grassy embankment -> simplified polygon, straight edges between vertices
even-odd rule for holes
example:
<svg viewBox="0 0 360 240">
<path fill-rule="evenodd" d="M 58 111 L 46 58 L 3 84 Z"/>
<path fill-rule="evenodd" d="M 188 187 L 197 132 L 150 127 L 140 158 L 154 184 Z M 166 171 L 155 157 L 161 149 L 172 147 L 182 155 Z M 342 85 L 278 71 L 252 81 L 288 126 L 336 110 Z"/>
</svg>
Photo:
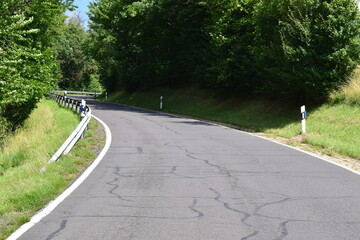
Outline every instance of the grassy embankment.
<svg viewBox="0 0 360 240">
<path fill-rule="evenodd" d="M 241 129 L 246 129 L 251 131 L 267 133 L 271 137 L 282 137 L 286 143 L 297 146 L 306 144 L 309 148 L 305 150 L 316 151 L 333 156 L 342 156 L 360 159 L 360 67 L 349 84 L 345 86 L 340 90 L 331 94 L 329 101 L 321 106 L 306 106 L 309 113 L 307 121 L 307 134 L 300 136 L 301 129 L 300 116 L 300 106 L 293 106 L 279 102 L 272 102 L 264 100 L 244 100 L 235 97 L 221 98 L 216 93 L 205 90 L 201 90 L 193 88 L 189 89 L 160 89 L 148 92 L 139 92 L 130 94 L 123 92 L 118 92 L 109 96 L 109 101 L 117 102 L 140 107 L 157 110 L 159 109 L 159 100 L 160 96 L 164 96 L 164 111 L 172 113 L 182 114 L 218 122 L 230 124 Z"/>
<path fill-rule="evenodd" d="M 101 127 L 93 120 L 90 121 L 89 130 L 85 133 L 86 137 L 78 142 L 69 155 L 61 157 L 60 161 L 48 165 L 48 161 L 79 123 L 79 116 L 69 110 L 58 107 L 56 101 L 46 100 L 42 100 L 39 104 L 25 124 L 23 128 L 19 130 L 5 142 L 0 154 L 0 239 L 4 239 L 8 236 L 21 225 L 29 220 L 34 214 L 67 188 L 66 187 L 96 158 L 95 152 L 104 145 L 104 140 Z"/>
</svg>

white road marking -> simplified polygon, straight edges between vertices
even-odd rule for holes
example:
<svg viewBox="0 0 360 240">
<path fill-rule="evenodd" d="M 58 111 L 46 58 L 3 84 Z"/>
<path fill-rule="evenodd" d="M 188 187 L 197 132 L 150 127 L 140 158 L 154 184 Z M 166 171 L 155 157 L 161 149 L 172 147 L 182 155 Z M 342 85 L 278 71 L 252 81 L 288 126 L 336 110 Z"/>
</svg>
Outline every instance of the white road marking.
<svg viewBox="0 0 360 240">
<path fill-rule="evenodd" d="M 216 124 L 212 123 L 215 125 L 228 129 L 234 130 L 242 133 L 260 138 L 277 144 L 293 149 L 301 152 L 316 158 L 327 162 L 332 164 L 350 171 L 358 175 L 360 175 L 360 172 L 355 170 L 351 168 L 335 162 L 321 157 L 317 155 L 306 151 L 298 148 L 281 143 L 271 139 L 265 137 L 259 136 L 255 134 L 243 131 L 225 126 L 224 125 Z"/>
<path fill-rule="evenodd" d="M 204 119 L 197 119 L 190 117 L 192 116 L 187 116 L 178 114 L 162 112 L 139 107 L 136 107 L 124 104 L 114 103 L 110 102 L 113 104 L 135 108 L 141 109 L 158 113 L 165 115 L 172 116 L 181 117 L 187 119 L 195 120 L 197 121 L 209 123 L 216 126 L 222 127 L 222 128 L 234 130 L 245 134 L 253 136 L 284 146 L 301 152 L 316 158 L 327 162 L 347 170 L 352 172 L 360 176 L 360 172 L 355 170 L 351 168 L 335 162 L 324 158 L 320 156 L 295 147 L 284 144 L 268 138 L 260 136 L 257 135 L 249 132 L 247 132 L 226 126 L 219 123 L 212 122 Z M 359 0 L 359 4 L 360 4 L 360 0 Z"/>
<path fill-rule="evenodd" d="M 103 125 L 105 131 L 106 137 L 106 142 L 104 147 L 97 158 L 95 160 L 84 172 L 76 181 L 59 196 L 54 200 L 48 204 L 45 208 L 32 217 L 30 221 L 23 225 L 8 237 L 7 240 L 15 240 L 17 239 L 42 219 L 52 212 L 55 208 L 71 194 L 90 174 L 101 161 L 107 152 L 110 146 L 112 139 L 111 131 L 107 125 L 103 121 L 96 117 L 97 116 L 92 115 L 95 119 Z"/>
</svg>

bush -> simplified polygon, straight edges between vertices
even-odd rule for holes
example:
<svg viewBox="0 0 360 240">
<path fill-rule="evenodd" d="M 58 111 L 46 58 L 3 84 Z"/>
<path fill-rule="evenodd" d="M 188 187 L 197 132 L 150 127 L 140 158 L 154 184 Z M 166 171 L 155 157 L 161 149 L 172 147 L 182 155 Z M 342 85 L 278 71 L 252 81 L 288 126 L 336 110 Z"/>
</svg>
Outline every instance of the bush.
<svg viewBox="0 0 360 240">
<path fill-rule="evenodd" d="M 356 67 L 360 56 L 360 43 L 359 39 L 360 29 L 360 20 L 356 2 L 352 0 L 321 0 L 275 0 L 271 1 L 262 1 L 258 4 L 255 19 L 258 39 L 260 44 L 256 46 L 258 58 L 258 70 L 263 69 L 259 75 L 266 80 L 265 91 L 269 94 L 278 93 L 289 96 L 315 100 L 324 99 L 329 93 L 343 83 Z"/>
<path fill-rule="evenodd" d="M 47 93 L 54 88 L 59 72 L 58 65 L 55 58 L 55 53 L 53 49 L 53 42 L 56 37 L 56 29 L 55 25 L 61 23 L 63 19 L 62 15 L 69 1 L 41 1 L 37 0 L 33 1 L 9 0 L 0 4 L 0 107 L 0 121 L 5 125 L 1 127 L 1 135 L 8 130 L 14 130 L 17 126 L 21 125 L 35 107 L 37 102 Z"/>
</svg>

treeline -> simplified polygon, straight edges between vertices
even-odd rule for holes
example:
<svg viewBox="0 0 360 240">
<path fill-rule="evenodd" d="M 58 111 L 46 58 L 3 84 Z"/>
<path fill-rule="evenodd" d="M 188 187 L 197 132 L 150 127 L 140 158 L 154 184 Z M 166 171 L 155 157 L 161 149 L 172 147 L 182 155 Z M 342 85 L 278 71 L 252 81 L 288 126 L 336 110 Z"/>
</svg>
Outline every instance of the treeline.
<svg viewBox="0 0 360 240">
<path fill-rule="evenodd" d="M 123 88 L 130 90 L 147 89 L 160 86 L 186 86 L 190 84 L 205 87 L 216 88 L 245 95 L 317 100 L 324 99 L 331 90 L 335 89 L 344 82 L 359 62 L 360 52 L 360 18 L 355 0 L 193 0 L 143 0 L 139 1 L 129 0 L 96 0 L 90 7 L 90 18 L 92 22 L 90 28 L 91 42 L 89 49 L 99 64 L 99 73 L 108 90 Z"/>
<path fill-rule="evenodd" d="M 46 93 L 55 88 L 60 77 L 59 65 L 56 58 L 57 54 L 55 48 L 59 34 L 59 26 L 63 24 L 65 19 L 64 12 L 71 7 L 72 0 L 8 0 L 6 1 L 1 1 L 0 8 L 0 140 L 6 132 L 13 130 L 18 126 L 26 119 L 37 103 Z"/>
<path fill-rule="evenodd" d="M 97 74 L 97 64 L 88 53 L 89 38 L 78 15 L 74 14 L 69 17 L 65 17 L 66 10 L 75 10 L 76 6 L 73 5 L 73 0 L 9 0 L 1 2 L 0 7 L 0 140 L 9 132 L 14 130 L 21 125 L 35 107 L 38 102 L 44 95 L 57 88 L 79 90 L 102 91 Z"/>
<path fill-rule="evenodd" d="M 98 66 L 96 62 L 88 51 L 91 40 L 88 33 L 83 26 L 83 22 L 79 15 L 74 11 L 67 19 L 60 32 L 61 34 L 56 49 L 58 53 L 57 58 L 60 64 L 61 76 L 59 80 L 58 87 L 65 90 L 81 90 L 101 92 L 104 91 L 99 81 L 98 70 Z"/>
</svg>

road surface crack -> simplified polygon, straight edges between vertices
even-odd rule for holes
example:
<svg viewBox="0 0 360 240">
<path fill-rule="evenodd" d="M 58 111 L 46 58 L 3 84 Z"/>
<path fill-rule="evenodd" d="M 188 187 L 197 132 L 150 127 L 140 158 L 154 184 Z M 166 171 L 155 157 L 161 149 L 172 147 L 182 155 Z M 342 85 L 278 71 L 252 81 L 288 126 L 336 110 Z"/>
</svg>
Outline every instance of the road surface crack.
<svg viewBox="0 0 360 240">
<path fill-rule="evenodd" d="M 222 200 L 219 200 L 222 198 L 220 193 L 214 189 L 212 188 L 210 188 L 208 189 L 214 193 L 215 193 L 216 197 L 214 199 L 218 202 L 222 204 L 226 209 L 231 211 L 234 212 L 239 213 L 245 216 L 242 218 L 241 219 L 242 224 L 243 224 L 249 227 L 254 227 L 254 226 L 246 222 L 247 219 L 251 217 L 252 216 L 248 213 L 244 211 L 239 210 L 231 207 L 230 204 Z"/>
<path fill-rule="evenodd" d="M 280 224 L 278 232 L 279 230 L 281 234 L 281 235 L 274 240 L 281 240 L 285 238 L 288 234 L 287 226 L 286 225 L 291 221 L 287 220 L 289 221 L 285 221 Z"/>
<path fill-rule="evenodd" d="M 183 135 L 179 133 L 180 132 L 175 131 L 172 129 L 166 126 L 161 124 L 158 122 L 145 117 L 143 118 L 151 122 L 152 122 L 161 127 L 167 129 L 167 130 L 172 132 L 178 135 Z"/>
<path fill-rule="evenodd" d="M 54 237 L 60 232 L 67 227 L 66 226 L 68 220 L 63 220 L 60 225 L 59 229 L 49 235 L 46 239 L 46 240 L 50 240 Z"/>
<path fill-rule="evenodd" d="M 256 231 L 251 234 L 240 239 L 243 240 L 247 240 L 255 236 L 260 232 L 258 231 Z"/>
<path fill-rule="evenodd" d="M 199 215 L 197 217 L 199 218 L 204 216 L 204 213 L 196 209 L 195 208 L 196 204 L 197 206 L 197 200 L 198 199 L 194 198 L 191 206 L 188 207 L 197 214 Z"/>
<path fill-rule="evenodd" d="M 125 199 L 120 195 L 114 192 L 116 190 L 120 187 L 117 183 L 116 185 L 116 183 L 120 178 L 125 177 L 120 174 L 120 169 L 121 168 L 117 167 L 114 169 L 116 170 L 114 174 L 118 176 L 120 176 L 111 181 L 106 183 L 107 184 L 111 186 L 113 186 L 114 187 L 107 192 L 109 193 L 116 196 L 118 199 L 128 202 L 132 202 L 132 200 Z"/>
</svg>

